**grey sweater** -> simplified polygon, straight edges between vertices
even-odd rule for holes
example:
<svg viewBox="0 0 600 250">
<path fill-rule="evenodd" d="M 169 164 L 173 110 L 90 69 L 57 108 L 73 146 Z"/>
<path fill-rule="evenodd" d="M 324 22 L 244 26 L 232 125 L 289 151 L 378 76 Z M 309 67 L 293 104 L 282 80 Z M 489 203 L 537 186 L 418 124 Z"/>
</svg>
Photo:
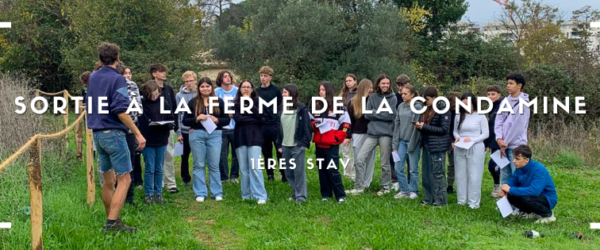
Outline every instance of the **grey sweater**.
<svg viewBox="0 0 600 250">
<path fill-rule="evenodd" d="M 367 110 L 371 110 L 373 114 L 366 114 L 364 115 L 366 119 L 370 120 L 367 129 L 367 135 L 371 137 L 379 137 L 384 136 L 393 137 L 394 124 L 394 120 L 397 112 L 393 107 L 397 107 L 397 100 L 395 94 L 392 92 L 387 94 L 381 94 L 375 93 L 371 94 L 367 102 Z M 390 107 L 392 112 L 391 114 L 386 111 L 381 112 L 377 115 L 377 110 L 385 98 Z"/>
<path fill-rule="evenodd" d="M 394 123 L 394 133 L 392 143 L 392 150 L 397 150 L 400 140 L 409 141 L 408 152 L 411 152 L 418 148 L 420 141 L 420 132 L 412 125 L 411 121 L 418 121 L 421 119 L 421 115 L 413 113 L 409 105 L 404 102 L 398 106 L 397 114 Z M 423 103 L 419 102 L 414 102 L 415 109 L 419 110 L 423 108 Z"/>
<path fill-rule="evenodd" d="M 179 93 L 176 94 L 176 101 L 177 103 L 175 109 L 183 100 L 186 104 L 190 101 L 195 97 L 197 92 L 193 92 L 186 89 L 184 84 L 180 89 Z M 177 136 L 181 136 L 182 133 L 187 134 L 189 134 L 189 129 L 191 129 L 187 126 L 183 125 L 183 117 L 185 112 L 180 112 L 178 115 L 179 128 L 180 129 L 176 131 L 177 135 Z"/>
</svg>

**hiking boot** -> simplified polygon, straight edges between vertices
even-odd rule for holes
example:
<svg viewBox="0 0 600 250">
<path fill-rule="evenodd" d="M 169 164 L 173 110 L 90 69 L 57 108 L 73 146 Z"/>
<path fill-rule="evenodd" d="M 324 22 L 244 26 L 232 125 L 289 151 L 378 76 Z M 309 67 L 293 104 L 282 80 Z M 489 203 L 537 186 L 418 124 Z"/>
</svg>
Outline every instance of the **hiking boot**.
<svg viewBox="0 0 600 250">
<path fill-rule="evenodd" d="M 500 185 L 498 184 L 494 184 L 493 191 L 492 189 L 491 196 L 497 198 L 499 194 L 499 192 L 501 189 L 500 190 Z"/>
</svg>

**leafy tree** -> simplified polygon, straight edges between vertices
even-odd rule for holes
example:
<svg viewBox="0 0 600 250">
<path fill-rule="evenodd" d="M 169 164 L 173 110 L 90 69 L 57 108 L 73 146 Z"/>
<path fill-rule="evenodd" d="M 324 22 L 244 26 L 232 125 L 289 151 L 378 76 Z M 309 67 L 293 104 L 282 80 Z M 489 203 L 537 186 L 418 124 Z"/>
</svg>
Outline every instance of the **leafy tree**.
<svg viewBox="0 0 600 250">
<path fill-rule="evenodd" d="M 427 25 L 418 33 L 422 36 L 429 37 L 428 41 L 437 41 L 443 37 L 443 31 L 452 24 L 458 22 L 466 12 L 468 5 L 464 0 L 392 0 L 396 5 L 402 8 L 411 9 L 416 4 L 426 10 L 431 14 L 431 18 L 427 18 Z"/>
</svg>

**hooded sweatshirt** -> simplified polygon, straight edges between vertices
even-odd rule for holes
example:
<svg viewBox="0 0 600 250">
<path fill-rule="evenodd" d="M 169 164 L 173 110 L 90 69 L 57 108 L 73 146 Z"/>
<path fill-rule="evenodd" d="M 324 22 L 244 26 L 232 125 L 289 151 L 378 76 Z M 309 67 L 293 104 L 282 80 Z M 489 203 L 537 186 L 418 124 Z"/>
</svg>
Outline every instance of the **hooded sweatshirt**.
<svg viewBox="0 0 600 250">
<path fill-rule="evenodd" d="M 551 209 L 555 207 L 558 201 L 558 198 L 554 182 L 547 169 L 540 163 L 530 159 L 529 163 L 521 168 L 517 168 L 513 174 L 509 178 L 505 184 L 510 185 L 509 193 L 510 195 L 519 196 L 538 196 L 542 193 L 547 199 Z"/>
<path fill-rule="evenodd" d="M 390 92 L 391 93 L 383 94 L 375 93 L 371 94 L 367 102 L 367 110 L 371 110 L 373 114 L 364 114 L 365 118 L 369 120 L 368 129 L 367 133 L 369 137 L 379 137 L 384 136 L 393 137 L 394 124 L 394 120 L 396 116 L 397 99 L 394 93 Z M 392 111 L 391 115 L 388 111 L 383 111 L 377 114 L 377 110 L 381 104 L 384 99 L 386 100 Z"/>
<path fill-rule="evenodd" d="M 408 152 L 411 152 L 418 148 L 420 141 L 420 132 L 412 125 L 411 121 L 418 121 L 421 119 L 421 115 L 413 113 L 411 109 L 409 104 L 402 102 L 398 107 L 397 113 L 396 117 L 394 121 L 394 133 L 392 143 L 392 150 L 397 150 L 400 140 L 409 141 Z M 420 102 L 415 102 L 415 109 L 419 110 L 423 108 L 423 104 Z"/>
<path fill-rule="evenodd" d="M 530 110 L 528 106 L 523 105 L 523 114 L 520 114 L 520 109 L 519 100 L 522 99 L 527 102 L 530 100 L 526 93 L 521 93 L 518 97 L 514 98 L 508 95 L 500 106 L 501 108 L 505 106 L 504 102 L 508 102 L 513 111 L 514 114 L 510 114 L 510 112 L 506 111 L 497 114 L 495 121 L 495 126 L 494 131 L 496 135 L 496 139 L 503 139 L 509 149 L 513 149 L 520 145 L 527 144 L 527 132 L 530 116 Z"/>
<path fill-rule="evenodd" d="M 182 100 L 187 104 L 190 101 L 195 97 L 197 92 L 188 91 L 184 84 L 180 89 L 179 93 L 176 94 L 176 101 L 178 106 L 180 104 Z M 189 134 L 189 129 L 191 129 L 187 126 L 183 125 L 183 117 L 185 112 L 179 112 L 178 115 L 179 130 L 176 131 L 178 136 L 181 136 L 182 132 L 184 134 Z"/>
</svg>

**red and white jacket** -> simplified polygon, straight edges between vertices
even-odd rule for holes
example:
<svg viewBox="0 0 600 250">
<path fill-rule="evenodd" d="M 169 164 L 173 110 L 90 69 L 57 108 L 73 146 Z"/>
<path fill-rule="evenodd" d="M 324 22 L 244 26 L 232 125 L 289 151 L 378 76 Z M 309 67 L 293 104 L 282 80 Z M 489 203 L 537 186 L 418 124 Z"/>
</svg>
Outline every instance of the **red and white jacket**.
<svg viewBox="0 0 600 250">
<path fill-rule="evenodd" d="M 342 144 L 347 137 L 347 132 L 343 131 L 349 129 L 351 124 L 349 115 L 345 110 L 343 114 L 326 114 L 324 113 L 313 116 L 311 113 L 311 125 L 313 132 L 313 141 L 317 147 L 326 148 Z M 321 132 L 320 126 L 325 123 L 329 123 L 329 125 L 332 129 L 322 133 Z"/>
</svg>

